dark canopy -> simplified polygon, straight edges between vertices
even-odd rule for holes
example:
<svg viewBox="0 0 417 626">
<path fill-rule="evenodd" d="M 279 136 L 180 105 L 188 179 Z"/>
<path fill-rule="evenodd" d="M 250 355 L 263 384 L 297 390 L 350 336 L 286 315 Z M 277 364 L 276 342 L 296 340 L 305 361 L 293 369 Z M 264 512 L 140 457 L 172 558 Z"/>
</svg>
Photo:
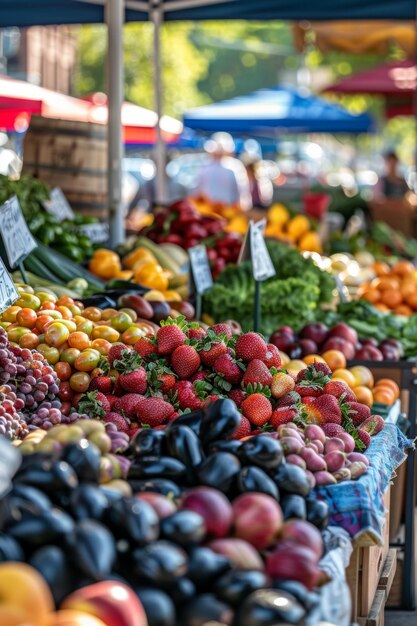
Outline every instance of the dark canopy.
<svg viewBox="0 0 417 626">
<path fill-rule="evenodd" d="M 401 20 L 416 19 L 416 4 L 414 0 L 360 0 L 317 0 L 308 4 L 303 0 L 229 0 L 221 2 L 210 2 L 203 0 L 161 0 L 165 20 L 239 19 L 265 20 L 274 19 L 308 20 L 367 19 L 396 19 Z M 102 5 L 84 0 L 0 0 L 0 27 L 57 24 L 95 23 L 104 22 L 104 10 Z M 151 4 L 150 0 L 128 0 L 126 14 L 126 21 L 142 21 L 148 19 L 149 15 L 148 9 Z"/>
</svg>

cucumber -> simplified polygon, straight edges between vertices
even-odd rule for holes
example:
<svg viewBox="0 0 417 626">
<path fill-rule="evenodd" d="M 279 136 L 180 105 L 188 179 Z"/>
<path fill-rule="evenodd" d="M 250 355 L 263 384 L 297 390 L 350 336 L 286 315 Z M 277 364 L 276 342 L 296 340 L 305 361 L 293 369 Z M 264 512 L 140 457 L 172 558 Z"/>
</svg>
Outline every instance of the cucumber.
<svg viewBox="0 0 417 626">
<path fill-rule="evenodd" d="M 53 283 L 62 283 L 61 279 L 55 274 L 35 255 L 34 251 L 24 260 L 24 267 L 30 272 L 40 277 Z"/>
<path fill-rule="evenodd" d="M 66 283 L 76 278 L 85 278 L 91 287 L 97 289 L 103 289 L 105 284 L 103 281 L 94 276 L 87 270 L 80 265 L 70 260 L 60 253 L 41 244 L 38 244 L 38 248 L 36 249 L 37 257 L 43 262 L 49 266 L 52 271 L 52 267 L 65 283 Z"/>
</svg>

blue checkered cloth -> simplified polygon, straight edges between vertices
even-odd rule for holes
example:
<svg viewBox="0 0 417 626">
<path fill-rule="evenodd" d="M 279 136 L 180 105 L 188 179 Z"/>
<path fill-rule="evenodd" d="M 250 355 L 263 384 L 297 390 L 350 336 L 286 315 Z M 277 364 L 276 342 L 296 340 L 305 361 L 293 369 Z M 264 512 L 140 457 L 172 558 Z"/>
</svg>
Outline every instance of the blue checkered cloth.
<svg viewBox="0 0 417 626">
<path fill-rule="evenodd" d="M 411 440 L 407 439 L 395 424 L 386 424 L 384 429 L 377 435 L 372 438 L 371 444 L 366 453 L 370 463 L 367 473 L 355 481 L 342 482 L 336 485 L 323 486 L 316 489 L 319 498 L 326 500 L 330 508 L 330 525 L 344 528 L 354 540 L 360 538 L 361 545 L 369 545 L 382 544 L 382 530 L 385 512 L 383 498 L 395 471 L 407 456 L 405 450 L 413 445 Z"/>
</svg>

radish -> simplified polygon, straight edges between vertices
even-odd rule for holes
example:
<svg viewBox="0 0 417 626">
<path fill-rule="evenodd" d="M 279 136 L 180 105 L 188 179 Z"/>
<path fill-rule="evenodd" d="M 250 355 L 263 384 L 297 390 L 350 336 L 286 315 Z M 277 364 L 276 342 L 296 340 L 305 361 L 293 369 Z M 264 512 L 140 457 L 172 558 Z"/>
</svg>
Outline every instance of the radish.
<svg viewBox="0 0 417 626">
<path fill-rule="evenodd" d="M 325 485 L 336 484 L 336 479 L 333 475 L 326 471 L 319 471 L 315 473 L 316 484 L 320 486 L 321 485 Z"/>
<path fill-rule="evenodd" d="M 279 439 L 285 454 L 299 454 L 303 447 L 303 442 L 294 436 L 286 436 Z"/>
<path fill-rule="evenodd" d="M 322 441 L 317 439 L 316 440 L 312 440 L 311 443 L 312 444 L 316 447 L 319 454 L 323 454 L 324 452 L 324 445 Z"/>
<path fill-rule="evenodd" d="M 320 426 L 314 424 L 310 424 L 305 428 L 304 433 L 306 438 L 312 441 L 318 440 L 322 442 L 324 444 L 326 441 L 326 436 L 324 432 Z"/>
<path fill-rule="evenodd" d="M 296 454 L 289 454 L 286 458 L 287 463 L 291 463 L 295 465 L 297 465 L 305 470 L 307 467 L 306 461 L 300 456 Z"/>
<path fill-rule="evenodd" d="M 348 481 L 346 480 L 351 480 L 351 472 L 349 468 L 345 467 L 344 467 L 333 473 L 334 477 L 336 478 L 337 482 Z"/>
<path fill-rule="evenodd" d="M 350 453 L 354 451 L 355 447 L 355 442 L 353 438 L 349 433 L 345 432 L 346 433 L 340 433 L 337 438 L 341 439 L 344 442 L 345 446 L 345 451 L 346 453 Z"/>
<path fill-rule="evenodd" d="M 365 473 L 366 473 L 367 469 L 367 465 L 364 463 L 360 461 L 356 461 L 351 464 L 350 469 L 352 479 L 354 479 L 358 478 Z"/>
<path fill-rule="evenodd" d="M 346 455 L 342 452 L 335 450 L 325 455 L 324 459 L 327 465 L 328 470 L 333 473 L 339 470 L 343 467 L 345 463 Z"/>
<path fill-rule="evenodd" d="M 315 475 L 309 470 L 305 470 L 307 476 L 310 482 L 311 488 L 312 490 L 316 486 L 316 482 Z"/>
<path fill-rule="evenodd" d="M 306 448 L 312 449 L 317 455 L 319 452 L 318 447 L 312 442 L 310 442 L 306 444 Z"/>
<path fill-rule="evenodd" d="M 327 469 L 326 463 L 323 457 L 320 456 L 310 448 L 303 448 L 300 454 L 305 461 L 306 461 L 307 467 L 310 471 L 316 472 Z"/>
<path fill-rule="evenodd" d="M 349 456 L 347 457 L 348 461 L 352 462 L 352 463 L 357 461 L 365 463 L 366 466 L 369 466 L 370 463 L 368 458 L 363 454 L 358 452 L 353 452 L 347 455 Z"/>
<path fill-rule="evenodd" d="M 291 580 L 298 581 L 306 587 L 311 590 L 316 586 L 320 578 L 320 571 L 317 564 L 317 556 L 313 551 L 303 546 L 296 545 L 292 542 L 287 545 L 279 546 L 269 554 L 266 560 L 266 572 L 272 579 Z"/>
<path fill-rule="evenodd" d="M 346 451 L 345 450 L 345 446 L 344 442 L 339 438 L 337 437 L 328 438 L 324 446 L 326 454 L 333 451 L 338 450 L 342 452 Z"/>
</svg>

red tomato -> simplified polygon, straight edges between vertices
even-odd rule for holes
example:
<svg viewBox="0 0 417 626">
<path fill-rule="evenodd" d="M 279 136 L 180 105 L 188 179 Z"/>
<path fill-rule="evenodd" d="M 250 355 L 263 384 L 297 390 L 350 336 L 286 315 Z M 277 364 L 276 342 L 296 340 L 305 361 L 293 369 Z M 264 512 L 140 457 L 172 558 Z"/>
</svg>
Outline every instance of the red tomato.
<svg viewBox="0 0 417 626">
<path fill-rule="evenodd" d="M 66 381 L 69 379 L 72 373 L 72 369 L 70 364 L 64 361 L 59 361 L 59 362 L 55 364 L 54 368 L 57 374 L 57 375 L 61 382 Z"/>
<path fill-rule="evenodd" d="M 33 309 L 27 308 L 21 308 L 17 313 L 16 318 L 16 322 L 21 326 L 29 328 L 34 328 L 38 319 L 37 314 Z"/>
</svg>

